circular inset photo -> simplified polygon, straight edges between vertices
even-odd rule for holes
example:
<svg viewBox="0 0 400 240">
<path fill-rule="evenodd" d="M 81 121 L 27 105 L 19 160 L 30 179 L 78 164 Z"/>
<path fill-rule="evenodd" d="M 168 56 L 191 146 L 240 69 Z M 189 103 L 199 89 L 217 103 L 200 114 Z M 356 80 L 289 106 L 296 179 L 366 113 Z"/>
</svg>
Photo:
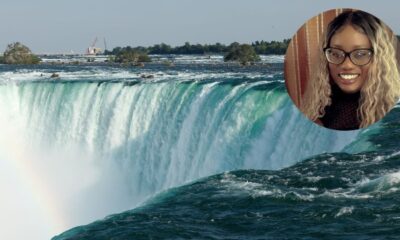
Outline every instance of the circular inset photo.
<svg viewBox="0 0 400 240">
<path fill-rule="evenodd" d="M 307 21 L 296 33 L 291 40 L 286 53 L 284 70 L 286 86 L 289 94 L 296 106 L 313 122 L 329 129 L 342 130 L 353 130 L 367 127 L 383 118 L 394 106 L 400 97 L 399 52 L 397 47 L 398 41 L 396 36 L 389 27 L 378 18 L 369 13 L 354 9 L 334 9 L 322 13 Z"/>
</svg>

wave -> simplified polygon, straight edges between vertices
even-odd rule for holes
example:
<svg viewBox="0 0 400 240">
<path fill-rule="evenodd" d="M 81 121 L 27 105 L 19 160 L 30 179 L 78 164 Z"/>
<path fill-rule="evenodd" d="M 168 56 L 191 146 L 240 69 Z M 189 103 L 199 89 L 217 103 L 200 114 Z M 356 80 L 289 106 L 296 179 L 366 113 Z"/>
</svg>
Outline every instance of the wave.
<svg viewBox="0 0 400 240">
<path fill-rule="evenodd" d="M 19 82 L 43 82 L 47 81 L 52 82 L 85 81 L 93 82 L 96 81 L 141 81 L 152 82 L 173 81 L 177 80 L 184 81 L 215 81 L 227 79 L 235 80 L 243 82 L 248 81 L 275 81 L 282 76 L 283 72 L 256 72 L 250 73 L 246 71 L 231 72 L 223 71 L 212 71 L 208 72 L 200 71 L 187 71 L 187 69 L 172 69 L 168 71 L 161 71 L 158 69 L 125 69 L 111 67 L 97 66 L 84 66 L 77 68 L 75 66 L 61 67 L 48 66 L 47 68 L 37 69 L 10 69 L 7 71 L 0 71 L 0 84 Z M 50 77 L 53 73 L 57 73 L 60 77 L 54 78 Z"/>
<path fill-rule="evenodd" d="M 284 235 L 290 238 L 319 238 L 323 237 L 348 238 L 378 238 L 397 237 L 397 224 L 399 220 L 400 178 L 400 150 L 398 146 L 398 125 L 400 117 L 397 107 L 382 120 L 371 127 L 361 131 L 354 141 L 347 141 L 343 149 L 349 152 L 327 153 L 319 154 L 280 170 L 248 170 L 230 171 L 201 179 L 183 186 L 168 189 L 150 199 L 141 206 L 128 211 L 106 217 L 88 225 L 76 227 L 53 239 L 71 239 L 75 237 L 94 238 L 106 238 L 112 236 L 116 239 L 123 239 L 127 236 L 137 238 L 183 238 L 240 239 L 279 238 Z M 274 121 L 273 126 L 279 125 Z M 265 143 L 271 140 L 264 139 Z"/>
<path fill-rule="evenodd" d="M 153 62 L 166 62 L 164 61 L 172 62 L 176 64 L 194 64 L 192 63 L 201 64 L 219 64 L 223 63 L 223 55 L 217 55 L 213 54 L 209 55 L 205 54 L 199 55 L 181 55 L 177 54 L 163 55 L 159 55 L 155 54 L 150 56 Z M 96 62 L 105 62 L 109 57 L 105 55 L 95 56 L 90 56 L 90 57 L 82 55 L 82 56 L 77 55 L 77 56 L 71 55 L 73 56 L 42 56 L 42 62 L 47 63 L 62 63 L 60 62 L 69 63 L 78 62 L 83 63 L 87 62 L 89 58 L 94 60 Z M 260 55 L 261 61 L 263 63 L 283 63 L 284 59 L 284 55 Z"/>
<path fill-rule="evenodd" d="M 293 239 L 326 238 L 360 238 L 365 239 L 396 238 L 398 233 L 400 187 L 400 154 L 393 153 L 383 158 L 378 158 L 382 153 L 372 151 L 367 153 L 357 154 L 334 153 L 315 156 L 290 167 L 278 171 L 255 170 L 244 170 L 227 172 L 199 180 L 181 187 L 169 189 L 149 200 L 144 206 L 118 214 L 113 215 L 85 226 L 76 227 L 52 239 L 104 239 L 112 236 L 114 239 L 139 238 L 171 238 L 250 239 L 279 238 L 283 236 Z"/>
</svg>

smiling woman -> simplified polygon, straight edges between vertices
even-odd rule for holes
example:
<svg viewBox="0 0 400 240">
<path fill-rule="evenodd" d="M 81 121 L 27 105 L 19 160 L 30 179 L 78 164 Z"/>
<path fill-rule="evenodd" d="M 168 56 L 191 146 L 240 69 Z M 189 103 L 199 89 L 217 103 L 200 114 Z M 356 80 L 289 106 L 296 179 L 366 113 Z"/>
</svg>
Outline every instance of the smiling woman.
<svg viewBox="0 0 400 240">
<path fill-rule="evenodd" d="M 290 69 L 288 60 L 285 65 L 286 81 L 290 95 L 295 103 L 306 116 L 314 122 L 330 129 L 343 130 L 352 130 L 368 126 L 380 120 L 394 105 L 400 95 L 400 84 L 398 64 L 396 58 L 397 40 L 391 30 L 382 22 L 371 14 L 358 10 L 343 9 L 345 10 L 334 10 L 337 16 L 327 24 L 327 28 L 321 35 L 322 40 L 315 44 L 319 47 L 315 52 L 315 59 L 306 76 L 299 80 L 304 91 L 293 90 L 293 81 L 287 73 Z M 294 49 L 296 43 L 292 43 L 288 50 L 287 56 L 295 51 L 299 56 L 299 49 Z M 328 11 L 324 16 L 332 16 L 332 11 Z M 306 36 L 310 35 L 308 30 Z M 320 23 L 325 19 L 321 18 Z"/>
<path fill-rule="evenodd" d="M 344 92 L 350 94 L 359 92 L 366 81 L 368 77 L 369 64 L 373 54 L 370 42 L 367 36 L 355 29 L 356 28 L 349 24 L 342 27 L 331 39 L 329 46 L 330 47 L 324 48 L 325 57 L 329 63 L 328 66 L 331 77 L 336 85 Z"/>
</svg>

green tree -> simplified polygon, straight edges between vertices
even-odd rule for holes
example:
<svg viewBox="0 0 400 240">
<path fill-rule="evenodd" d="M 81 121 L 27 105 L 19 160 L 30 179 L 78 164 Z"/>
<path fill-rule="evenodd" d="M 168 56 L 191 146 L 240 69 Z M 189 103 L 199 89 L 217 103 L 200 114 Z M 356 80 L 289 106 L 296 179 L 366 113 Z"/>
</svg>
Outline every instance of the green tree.
<svg viewBox="0 0 400 240">
<path fill-rule="evenodd" d="M 146 53 L 138 51 L 130 47 L 126 47 L 118 52 L 115 56 L 115 60 L 113 61 L 120 63 L 132 63 L 134 64 L 144 62 L 150 62 L 151 60 L 149 56 Z"/>
<path fill-rule="evenodd" d="M 247 44 L 240 44 L 234 43 L 232 44 L 231 44 L 229 52 L 224 56 L 224 61 L 234 61 L 238 62 L 243 65 L 247 65 L 255 62 L 260 61 L 260 58 L 258 54 L 257 54 L 252 46 Z"/>
<path fill-rule="evenodd" d="M 19 42 L 14 42 L 16 43 L 9 44 L 6 49 L 3 55 L 2 62 L 6 64 L 36 64 L 40 62 L 41 60 L 40 58 L 33 54 L 29 48 Z"/>
</svg>

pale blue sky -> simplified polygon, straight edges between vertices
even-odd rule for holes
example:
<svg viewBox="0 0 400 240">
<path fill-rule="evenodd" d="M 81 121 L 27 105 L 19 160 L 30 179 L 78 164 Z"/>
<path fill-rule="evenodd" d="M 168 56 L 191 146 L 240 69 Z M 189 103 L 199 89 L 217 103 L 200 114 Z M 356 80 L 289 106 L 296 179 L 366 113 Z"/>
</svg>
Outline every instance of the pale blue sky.
<svg viewBox="0 0 400 240">
<path fill-rule="evenodd" d="M 2 0 L 0 7 L 0 52 L 4 51 L 7 44 L 16 41 L 24 43 L 36 53 L 55 52 L 70 52 L 83 53 L 97 35 L 99 40 L 96 46 L 104 48 L 103 39 L 107 41 L 108 49 L 118 46 L 147 46 L 163 42 L 174 46 L 181 45 L 186 41 L 193 43 L 230 43 L 234 41 L 248 43 L 258 40 L 280 40 L 291 37 L 304 22 L 318 13 L 329 9 L 341 7 L 350 7 L 365 10 L 377 16 L 390 26 L 396 33 L 400 35 L 400 4 L 396 1 L 385 0 L 377 1 L 370 0 L 366 1 L 356 0 L 346 1 L 342 0 L 330 1 L 302 0 L 240 0 L 148 0 L 144 1 L 128 0 L 35 0 Z"/>
</svg>

